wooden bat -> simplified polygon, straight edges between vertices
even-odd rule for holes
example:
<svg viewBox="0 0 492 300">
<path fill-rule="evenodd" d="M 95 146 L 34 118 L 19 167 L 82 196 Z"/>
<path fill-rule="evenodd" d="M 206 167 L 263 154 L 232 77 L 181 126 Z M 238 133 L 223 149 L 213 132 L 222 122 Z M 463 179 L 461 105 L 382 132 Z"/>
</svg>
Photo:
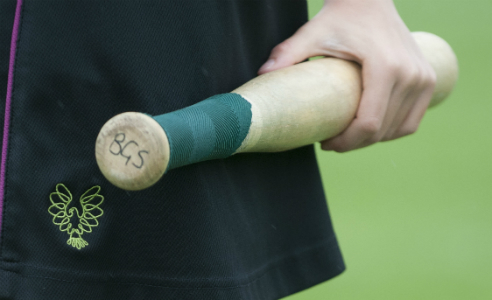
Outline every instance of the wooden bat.
<svg viewBox="0 0 492 300">
<path fill-rule="evenodd" d="M 168 169 L 200 161 L 217 158 L 243 152 L 274 152 L 292 149 L 334 137 L 346 128 L 354 118 L 361 95 L 361 78 L 360 67 L 356 63 L 334 58 L 324 58 L 302 63 L 262 75 L 255 78 L 228 94 L 205 101 L 176 112 L 153 117 L 137 112 L 122 113 L 109 120 L 102 128 L 97 138 L 95 152 L 98 165 L 104 176 L 114 185 L 127 190 L 141 190 L 155 184 Z M 430 33 L 417 32 L 413 35 L 422 52 L 437 73 L 437 81 L 431 105 L 436 105 L 445 99 L 453 88 L 458 76 L 457 59 L 451 47 L 442 39 Z"/>
</svg>

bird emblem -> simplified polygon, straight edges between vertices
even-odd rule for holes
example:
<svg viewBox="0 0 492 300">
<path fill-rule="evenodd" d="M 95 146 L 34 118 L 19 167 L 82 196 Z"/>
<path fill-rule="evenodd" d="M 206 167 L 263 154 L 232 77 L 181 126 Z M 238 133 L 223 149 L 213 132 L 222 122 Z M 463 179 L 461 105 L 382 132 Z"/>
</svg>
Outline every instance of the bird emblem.
<svg viewBox="0 0 492 300">
<path fill-rule="evenodd" d="M 100 186 L 94 186 L 82 194 L 79 201 L 82 209 L 82 213 L 80 213 L 78 208 L 74 206 L 70 207 L 73 198 L 71 193 L 65 185 L 60 183 L 56 185 L 56 191 L 50 194 L 49 198 L 52 205 L 48 208 L 48 212 L 53 216 L 53 224 L 59 226 L 60 231 L 65 232 L 70 236 L 66 243 L 79 250 L 89 244 L 81 237 L 85 233 L 91 233 L 93 227 L 97 227 L 99 223 L 97 219 L 103 215 L 103 211 L 99 206 L 103 203 L 104 199 L 103 195 L 99 195 L 100 190 Z M 78 221 L 78 225 L 74 227 L 74 221 Z"/>
</svg>

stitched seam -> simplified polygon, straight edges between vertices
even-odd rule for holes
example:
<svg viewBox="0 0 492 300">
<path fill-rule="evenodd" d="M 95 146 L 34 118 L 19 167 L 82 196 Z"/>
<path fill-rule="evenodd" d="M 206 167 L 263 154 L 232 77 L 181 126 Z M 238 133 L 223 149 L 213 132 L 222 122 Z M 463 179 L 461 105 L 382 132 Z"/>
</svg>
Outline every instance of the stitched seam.
<svg viewBox="0 0 492 300">
<path fill-rule="evenodd" d="M 16 30 L 16 25 L 17 25 L 17 35 L 15 38 L 15 47 L 12 47 L 15 52 L 13 60 L 13 68 L 11 76 L 12 84 L 11 89 L 10 99 L 7 98 L 6 101 L 9 101 L 9 109 L 7 112 L 7 106 L 5 112 L 4 137 L 6 134 L 6 139 L 2 142 L 7 145 L 2 150 L 2 158 L 1 172 L 3 172 L 3 179 L 0 183 L 2 189 L 0 208 L 0 260 L 3 260 L 4 240 L 3 227 L 4 221 L 5 209 L 7 202 L 7 198 L 8 185 L 7 181 L 8 175 L 8 170 L 7 166 L 9 165 L 10 157 L 8 154 L 12 145 L 9 141 L 11 137 L 11 129 L 14 117 L 13 105 L 12 105 L 16 90 L 15 89 L 15 83 L 14 79 L 17 72 L 18 65 L 17 62 L 19 53 L 20 43 L 24 13 L 24 9 L 23 0 L 17 0 L 13 31 Z M 19 9 L 19 19 L 18 24 L 14 24 L 17 18 L 17 13 Z M 6 150 L 4 154 L 3 150 Z"/>
<path fill-rule="evenodd" d="M 136 285 L 172 289 L 179 289 L 183 290 L 191 289 L 195 290 L 206 289 L 233 289 L 248 286 L 259 280 L 268 274 L 272 270 L 279 267 L 280 263 L 294 256 L 302 257 L 306 253 L 314 250 L 317 248 L 322 248 L 323 244 L 333 240 L 334 236 L 328 240 L 324 240 L 323 242 L 311 247 L 308 247 L 300 251 L 295 251 L 292 253 L 279 259 L 271 261 L 266 265 L 271 265 L 259 276 L 245 283 L 232 286 L 224 286 L 226 287 L 219 286 L 197 287 L 178 287 L 146 284 L 135 282 L 117 282 L 104 280 L 98 281 L 85 280 L 79 278 L 75 280 L 66 280 L 58 278 L 23 274 L 14 271 L 2 269 L 7 272 L 17 274 L 23 277 L 41 278 L 70 283 L 83 281 L 87 283 L 95 283 L 131 285 Z M 161 277 L 150 277 L 154 279 L 177 279 L 179 278 Z M 49 269 L 21 263 L 22 265 L 40 269 Z M 68 272 L 74 274 L 85 274 L 82 272 Z M 195 280 L 181 280 L 181 282 L 192 282 Z M 205 279 L 210 280 L 214 278 L 198 278 L 197 280 L 201 280 Z M 337 244 L 332 244 L 329 248 L 337 247 Z M 236 278 L 234 277 L 221 277 L 221 279 L 226 278 Z M 56 268 L 53 270 L 60 270 Z"/>
<path fill-rule="evenodd" d="M 328 239 L 322 241 L 314 245 L 309 246 L 299 251 L 295 251 L 279 258 L 273 259 L 268 262 L 254 271 L 244 277 L 252 276 L 252 274 L 260 272 L 261 269 L 266 268 L 268 271 L 268 266 L 288 258 L 295 255 L 304 253 L 316 248 L 321 247 L 326 244 L 330 244 L 329 248 L 337 248 L 335 236 L 333 236 Z M 93 275 L 93 272 L 74 272 L 59 268 L 53 267 L 41 267 L 37 265 L 15 261 L 9 263 L 30 267 L 37 269 L 53 271 L 60 271 L 66 273 L 77 275 Z M 183 280 L 182 278 L 174 277 L 169 277 L 153 276 L 147 278 L 152 279 L 174 279 Z M 193 280 L 209 280 L 214 278 L 197 278 Z M 231 279 L 238 278 L 236 277 L 221 277 L 218 279 L 225 279 L 223 278 Z M 131 276 L 140 276 L 141 274 L 132 273 Z"/>
</svg>

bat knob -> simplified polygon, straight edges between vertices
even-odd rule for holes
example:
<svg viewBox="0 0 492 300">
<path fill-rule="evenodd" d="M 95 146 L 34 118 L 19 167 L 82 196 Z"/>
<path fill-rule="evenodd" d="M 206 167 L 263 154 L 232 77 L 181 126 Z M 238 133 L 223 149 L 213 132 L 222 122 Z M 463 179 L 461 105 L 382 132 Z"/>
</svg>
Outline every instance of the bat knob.
<svg viewBox="0 0 492 300">
<path fill-rule="evenodd" d="M 428 107 L 432 107 L 440 103 L 449 96 L 453 89 L 458 78 L 459 70 L 457 58 L 452 48 L 445 40 L 434 34 L 426 32 L 413 32 L 412 34 L 425 58 L 430 64 L 436 73 L 437 79 L 436 84 L 430 105 Z"/>
<path fill-rule="evenodd" d="M 95 153 L 98 166 L 103 174 L 111 183 L 120 188 L 132 191 L 145 189 L 153 185 L 162 177 L 166 170 L 169 161 L 170 153 L 169 143 L 166 135 L 162 127 L 151 116 L 136 112 L 127 112 L 115 116 L 105 123 L 100 131 L 96 141 Z"/>
</svg>

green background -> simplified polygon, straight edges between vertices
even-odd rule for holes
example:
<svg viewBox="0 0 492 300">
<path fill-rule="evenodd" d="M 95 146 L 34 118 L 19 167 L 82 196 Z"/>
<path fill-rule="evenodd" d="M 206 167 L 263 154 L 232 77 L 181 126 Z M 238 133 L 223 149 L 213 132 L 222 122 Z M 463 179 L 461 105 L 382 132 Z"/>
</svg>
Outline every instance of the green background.
<svg viewBox="0 0 492 300">
<path fill-rule="evenodd" d="M 417 133 L 401 139 L 342 154 L 318 151 L 318 158 L 331 215 L 347 267 L 343 274 L 331 280 L 289 297 L 284 300 L 353 299 L 434 299 L 492 299 L 492 161 L 491 157 L 492 101 L 490 94 L 492 83 L 492 0 L 447 1 L 443 0 L 395 0 L 397 9 L 411 31 L 428 31 L 441 36 L 455 49 L 460 65 L 460 77 L 453 93 L 448 100 L 427 113 Z M 322 7 L 322 1 L 310 0 L 309 5 L 311 18 Z"/>
</svg>

